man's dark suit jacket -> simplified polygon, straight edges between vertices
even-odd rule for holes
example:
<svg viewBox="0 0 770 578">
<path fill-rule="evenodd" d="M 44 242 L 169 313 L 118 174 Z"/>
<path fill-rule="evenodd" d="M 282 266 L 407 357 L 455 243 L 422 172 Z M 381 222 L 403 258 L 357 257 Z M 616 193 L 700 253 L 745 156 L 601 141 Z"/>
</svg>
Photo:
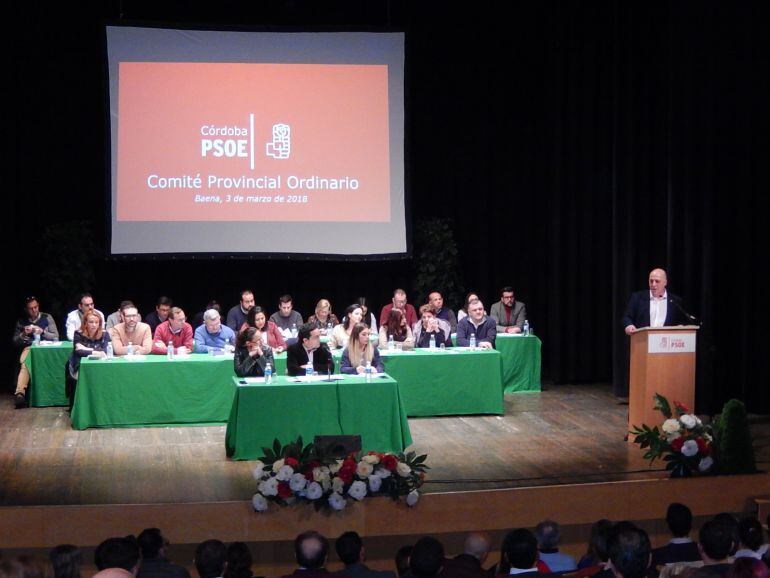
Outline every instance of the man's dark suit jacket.
<svg viewBox="0 0 770 578">
<path fill-rule="evenodd" d="M 191 578 L 187 569 L 181 566 L 171 563 L 163 557 L 143 559 L 136 578 Z"/>
<path fill-rule="evenodd" d="M 653 567 L 661 566 L 667 564 L 681 562 L 693 562 L 702 559 L 698 550 L 697 543 L 692 542 L 686 543 L 670 543 L 659 548 L 654 549 L 652 553 L 652 563 Z"/>
<path fill-rule="evenodd" d="M 650 326 L 650 294 L 649 290 L 644 290 L 632 294 L 627 306 L 625 313 L 622 319 L 622 328 L 633 325 L 639 328 Z M 669 292 L 667 295 L 668 300 L 666 317 L 664 325 L 669 326 L 684 324 L 686 320 L 682 314 L 677 304 L 681 305 L 681 299 L 677 296 Z"/>
<path fill-rule="evenodd" d="M 283 576 L 282 578 L 328 578 L 333 576 L 326 568 L 312 569 L 304 569 L 298 568 L 291 574 Z"/>
<path fill-rule="evenodd" d="M 484 569 L 477 558 L 468 554 L 461 554 L 453 558 L 445 560 L 443 568 L 440 574 L 440 578 L 493 578 L 495 574 L 493 568 L 489 571 Z"/>
<path fill-rule="evenodd" d="M 291 345 L 287 348 L 287 373 L 291 376 L 296 376 L 305 375 L 305 369 L 301 366 L 308 363 L 308 356 L 302 344 L 298 342 Z M 322 375 L 334 372 L 334 362 L 331 353 L 326 345 L 322 344 L 313 354 L 313 366 L 315 371 Z"/>
<path fill-rule="evenodd" d="M 347 566 L 342 570 L 334 574 L 337 576 L 351 578 L 396 578 L 394 572 L 390 571 L 375 571 L 370 569 L 362 563 L 356 563 Z"/>
</svg>

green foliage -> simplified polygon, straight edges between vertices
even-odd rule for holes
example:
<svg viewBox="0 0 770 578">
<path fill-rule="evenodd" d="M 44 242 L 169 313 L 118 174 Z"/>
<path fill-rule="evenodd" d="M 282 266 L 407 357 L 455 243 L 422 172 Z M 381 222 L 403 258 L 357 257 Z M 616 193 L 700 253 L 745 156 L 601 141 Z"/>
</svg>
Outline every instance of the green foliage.
<svg viewBox="0 0 770 578">
<path fill-rule="evenodd" d="M 414 258 L 413 262 L 414 274 L 414 290 L 417 294 L 416 303 L 426 303 L 428 294 L 435 289 L 442 293 L 446 307 L 453 308 L 462 303 L 464 297 L 463 293 L 464 289 L 461 278 L 458 257 L 459 253 L 453 231 L 454 223 L 451 219 L 437 218 L 416 221 L 414 231 Z"/>
<path fill-rule="evenodd" d="M 725 404 L 721 415 L 716 424 L 716 430 L 718 454 L 718 472 L 726 474 L 736 474 L 755 473 L 756 469 L 752 439 L 745 406 L 742 402 L 736 399 L 732 399 Z"/>
</svg>

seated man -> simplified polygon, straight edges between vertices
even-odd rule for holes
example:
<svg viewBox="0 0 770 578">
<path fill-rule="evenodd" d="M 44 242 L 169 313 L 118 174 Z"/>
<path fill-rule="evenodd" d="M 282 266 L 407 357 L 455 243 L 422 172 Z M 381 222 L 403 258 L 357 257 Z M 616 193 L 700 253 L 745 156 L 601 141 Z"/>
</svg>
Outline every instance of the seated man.
<svg viewBox="0 0 770 578">
<path fill-rule="evenodd" d="M 115 355 L 119 356 L 128 354 L 129 350 L 129 344 L 133 345 L 133 353 L 138 355 L 149 354 L 152 349 L 152 333 L 149 326 L 145 323 L 138 321 L 139 315 L 135 306 L 131 305 L 125 307 L 120 311 L 125 321 L 115 326 L 109 330 L 113 349 Z"/>
<path fill-rule="evenodd" d="M 106 329 L 108 330 L 112 328 L 116 325 L 125 321 L 122 316 L 122 310 L 127 306 L 135 306 L 133 302 L 129 300 L 125 300 L 120 303 L 119 309 L 108 316 L 106 322 Z M 140 313 L 138 320 L 142 322 L 142 318 Z"/>
<path fill-rule="evenodd" d="M 485 316 L 483 303 L 479 299 L 469 302 L 468 309 L 468 316 L 458 322 L 456 338 L 457 345 L 466 347 L 470 345 L 470 337 L 474 333 L 477 347 L 488 349 L 493 349 L 496 337 L 496 324 L 493 318 Z"/>
<path fill-rule="evenodd" d="M 682 562 L 693 562 L 701 559 L 697 544 L 689 536 L 692 526 L 693 515 L 691 511 L 686 505 L 674 502 L 668 506 L 666 517 L 667 524 L 672 535 L 672 539 L 665 545 L 653 550 L 653 556 L 652 563 L 655 568 L 668 564 Z"/>
<path fill-rule="evenodd" d="M 81 293 L 77 309 L 70 312 L 67 316 L 65 326 L 67 338 L 68 340 L 72 341 L 74 337 L 74 332 L 81 327 L 83 315 L 86 311 L 94 309 L 104 321 L 104 315 L 100 311 L 95 309 L 94 300 L 90 293 Z"/>
<path fill-rule="evenodd" d="M 196 353 L 206 353 L 210 350 L 223 350 L 227 344 L 234 347 L 235 341 L 235 335 L 234 331 L 225 325 L 222 325 L 220 315 L 218 311 L 214 309 L 209 309 L 204 313 L 203 320 L 203 324 L 195 329 L 194 336 L 194 345 Z"/>
<path fill-rule="evenodd" d="M 452 333 L 456 331 L 457 320 L 455 313 L 449 308 L 444 308 L 444 302 L 442 294 L 437 291 L 433 291 L 428 296 L 428 302 L 436 311 L 436 316 L 438 319 L 446 321 L 449 325 Z"/>
<path fill-rule="evenodd" d="M 190 578 L 190 574 L 185 567 L 170 562 L 166 555 L 166 549 L 168 542 L 158 528 L 147 528 L 140 533 L 137 540 L 141 550 L 142 560 L 138 573 L 137 578 Z"/>
<path fill-rule="evenodd" d="M 651 544 L 645 531 L 626 523 L 619 522 L 612 534 L 608 546 L 610 565 L 616 578 L 646 578 L 649 574 L 651 559 Z"/>
<path fill-rule="evenodd" d="M 291 295 L 286 294 L 279 298 L 279 310 L 271 315 L 269 320 L 276 324 L 281 332 L 285 339 L 296 337 L 296 335 L 292 335 L 292 329 L 298 329 L 303 323 L 303 316 L 298 312 L 293 310 L 293 301 Z"/>
<path fill-rule="evenodd" d="M 167 354 L 168 350 L 168 343 L 171 342 L 176 352 L 182 354 L 192 352 L 194 347 L 194 339 L 192 326 L 186 322 L 186 317 L 184 311 L 180 308 L 176 307 L 172 307 L 169 312 L 168 319 L 160 324 L 155 331 L 152 352 L 154 354 Z"/>
<path fill-rule="evenodd" d="M 311 322 L 300 326 L 297 342 L 287 347 L 287 373 L 291 376 L 305 375 L 307 366 L 310 366 L 314 371 L 324 375 L 334 372 L 334 362 L 328 347 L 320 342 L 320 330 Z"/>
<path fill-rule="evenodd" d="M 545 520 L 537 525 L 535 533 L 538 541 L 539 559 L 547 565 L 551 571 L 560 573 L 576 571 L 577 565 L 575 558 L 565 553 L 559 551 L 558 547 L 561 537 L 559 524 L 551 520 Z"/>
<path fill-rule="evenodd" d="M 16 322 L 13 338 L 13 342 L 21 351 L 19 359 L 20 365 L 15 392 L 15 407 L 19 409 L 27 406 L 26 393 L 30 379 L 30 375 L 25 363 L 30 347 L 38 336 L 41 341 L 57 341 L 59 337 L 58 330 L 53 317 L 49 314 L 40 312 L 37 297 L 27 297 L 25 301 L 25 314 Z"/>
<path fill-rule="evenodd" d="M 151 328 L 153 335 L 159 325 L 167 320 L 169 315 L 169 312 L 174 302 L 169 298 L 165 296 L 159 297 L 154 311 L 147 315 L 145 321 Z"/>
<path fill-rule="evenodd" d="M 395 578 L 395 574 L 391 571 L 375 571 L 368 568 L 365 564 L 365 549 L 361 538 L 358 533 L 351 531 L 347 531 L 338 537 L 335 543 L 335 548 L 338 556 L 345 566 L 343 570 L 337 572 L 337 576 L 349 578 Z"/>
<path fill-rule="evenodd" d="M 526 307 L 524 303 L 515 300 L 513 288 L 508 285 L 501 290 L 501 300 L 492 305 L 490 316 L 495 320 L 498 333 L 522 333 L 524 323 L 527 318 Z"/>
<path fill-rule="evenodd" d="M 381 326 L 387 323 L 388 315 L 393 308 L 401 309 L 405 314 L 408 326 L 414 327 L 418 320 L 417 314 L 413 306 L 407 302 L 407 296 L 405 291 L 399 288 L 394 291 L 392 301 L 390 304 L 386 304 L 382 309 L 380 315 L 380 324 Z"/>
<path fill-rule="evenodd" d="M 226 325 L 236 332 L 240 330 L 241 326 L 246 322 L 247 316 L 250 309 L 255 306 L 255 300 L 253 292 L 249 289 L 246 289 L 241 292 L 239 304 L 232 307 L 228 312 L 226 318 Z"/>
<path fill-rule="evenodd" d="M 315 531 L 306 531 L 296 537 L 294 543 L 296 560 L 299 567 L 291 574 L 284 576 L 283 578 L 315 578 L 322 576 L 331 575 L 325 567 L 329 545 L 327 539 L 322 535 Z"/>
</svg>

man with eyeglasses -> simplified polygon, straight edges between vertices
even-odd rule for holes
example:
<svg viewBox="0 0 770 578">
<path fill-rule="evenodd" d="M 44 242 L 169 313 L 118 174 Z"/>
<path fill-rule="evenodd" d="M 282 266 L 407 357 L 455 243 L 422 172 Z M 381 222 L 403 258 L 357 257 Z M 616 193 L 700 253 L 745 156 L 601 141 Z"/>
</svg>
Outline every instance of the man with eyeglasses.
<svg viewBox="0 0 770 578">
<path fill-rule="evenodd" d="M 81 328 L 83 316 L 88 311 L 93 310 L 100 316 L 104 323 L 105 318 L 102 312 L 96 309 L 95 308 L 93 296 L 89 293 L 81 293 L 77 308 L 69 313 L 65 323 L 67 339 L 71 341 L 74 339 L 74 332 Z"/>
<path fill-rule="evenodd" d="M 129 343 L 133 348 L 133 354 L 149 354 L 152 349 L 152 332 L 149 325 L 139 321 L 139 316 L 137 308 L 132 305 L 128 305 L 121 310 L 124 321 L 118 324 L 109 330 L 114 353 L 119 356 L 128 354 L 129 350 Z"/>
<path fill-rule="evenodd" d="M 380 315 L 380 325 L 386 325 L 390 311 L 395 308 L 403 311 L 409 327 L 413 327 L 419 320 L 415 309 L 411 304 L 407 303 L 407 297 L 406 292 L 402 289 L 399 288 L 394 291 L 392 301 L 391 303 L 385 305 L 382 309 Z"/>
<path fill-rule="evenodd" d="M 26 393 L 30 380 L 30 375 L 25 363 L 31 345 L 38 339 L 42 341 L 55 341 L 59 339 L 58 329 L 53 318 L 50 314 L 41 312 L 39 308 L 39 303 L 36 297 L 30 296 L 25 299 L 25 307 L 23 316 L 17 321 L 14 332 L 13 341 L 16 346 L 21 348 L 20 365 L 15 393 L 15 407 L 19 409 L 28 406 Z"/>
<path fill-rule="evenodd" d="M 524 303 L 515 300 L 513 288 L 508 285 L 501 290 L 501 300 L 491 306 L 490 316 L 495 320 L 497 332 L 502 333 L 522 333 L 524 323 L 527 318 L 526 307 Z"/>
</svg>

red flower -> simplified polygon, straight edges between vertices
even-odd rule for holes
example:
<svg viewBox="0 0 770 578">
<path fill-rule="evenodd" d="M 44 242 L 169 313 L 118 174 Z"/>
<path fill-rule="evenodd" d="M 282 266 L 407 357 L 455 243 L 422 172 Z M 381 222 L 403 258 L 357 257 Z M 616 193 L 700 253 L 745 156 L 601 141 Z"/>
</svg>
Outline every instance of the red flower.
<svg viewBox="0 0 770 578">
<path fill-rule="evenodd" d="M 683 446 L 684 442 L 685 441 L 683 437 L 678 437 L 680 438 L 677 438 L 671 442 L 671 447 L 673 451 L 680 452 Z"/>
<path fill-rule="evenodd" d="M 346 485 L 352 483 L 355 471 L 355 468 L 352 469 L 343 467 L 338 472 L 338 476 Z"/>
<path fill-rule="evenodd" d="M 396 469 L 398 462 L 397 458 L 391 454 L 387 454 L 382 457 L 381 463 L 384 468 L 390 471 L 394 471 Z"/>
<path fill-rule="evenodd" d="M 296 468 L 299 464 L 298 460 L 292 457 L 287 457 L 285 460 L 285 465 L 288 465 L 292 467 L 292 468 Z"/>
<path fill-rule="evenodd" d="M 696 442 L 698 446 L 699 453 L 705 456 L 710 454 L 711 448 L 709 444 L 705 440 L 701 438 L 696 438 Z"/>
<path fill-rule="evenodd" d="M 679 412 L 679 413 L 683 413 L 685 414 L 690 413 L 690 412 L 689 408 L 680 402 L 678 401 L 674 401 L 674 405 Z"/>
<path fill-rule="evenodd" d="M 285 499 L 291 497 L 293 494 L 289 484 L 286 482 L 279 482 L 277 491 L 278 493 L 278 497 Z"/>
</svg>

